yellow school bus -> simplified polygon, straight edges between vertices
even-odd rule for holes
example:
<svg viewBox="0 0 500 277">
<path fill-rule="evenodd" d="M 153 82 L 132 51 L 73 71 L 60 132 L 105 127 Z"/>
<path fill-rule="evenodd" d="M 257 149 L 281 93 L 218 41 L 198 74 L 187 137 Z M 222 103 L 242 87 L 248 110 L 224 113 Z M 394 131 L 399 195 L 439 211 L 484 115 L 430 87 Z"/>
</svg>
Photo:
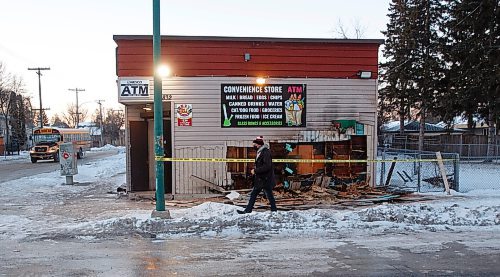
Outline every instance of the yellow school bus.
<svg viewBox="0 0 500 277">
<path fill-rule="evenodd" d="M 91 144 L 91 139 L 89 129 L 84 128 L 78 129 L 45 127 L 34 130 L 32 138 L 35 146 L 31 149 L 30 154 L 31 162 L 35 163 L 39 160 L 48 160 L 52 159 L 55 163 L 59 161 L 59 145 L 62 143 L 71 142 L 74 144 L 78 159 L 82 159 L 84 156 L 86 151 L 90 150 Z"/>
</svg>

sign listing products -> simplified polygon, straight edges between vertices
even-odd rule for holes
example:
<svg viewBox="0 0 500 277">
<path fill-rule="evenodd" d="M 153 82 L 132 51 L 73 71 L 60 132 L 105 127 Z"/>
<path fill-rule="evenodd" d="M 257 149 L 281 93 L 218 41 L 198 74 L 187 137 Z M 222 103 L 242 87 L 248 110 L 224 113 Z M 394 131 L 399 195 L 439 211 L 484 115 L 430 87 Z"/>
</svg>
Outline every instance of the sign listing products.
<svg viewBox="0 0 500 277">
<path fill-rule="evenodd" d="M 268 84 L 264 85 L 244 84 L 221 84 L 221 127 L 225 128 L 236 127 L 306 127 L 306 107 L 305 103 L 306 93 L 306 84 Z"/>
</svg>

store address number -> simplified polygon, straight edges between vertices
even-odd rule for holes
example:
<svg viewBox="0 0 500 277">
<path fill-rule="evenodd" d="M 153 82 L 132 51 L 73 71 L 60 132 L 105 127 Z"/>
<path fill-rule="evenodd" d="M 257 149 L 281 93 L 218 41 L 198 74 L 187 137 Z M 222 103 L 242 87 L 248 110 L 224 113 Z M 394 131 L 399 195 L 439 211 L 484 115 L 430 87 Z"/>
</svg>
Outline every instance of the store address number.
<svg viewBox="0 0 500 277">
<path fill-rule="evenodd" d="M 162 94 L 162 100 L 171 100 L 172 99 L 172 95 L 170 94 Z"/>
</svg>

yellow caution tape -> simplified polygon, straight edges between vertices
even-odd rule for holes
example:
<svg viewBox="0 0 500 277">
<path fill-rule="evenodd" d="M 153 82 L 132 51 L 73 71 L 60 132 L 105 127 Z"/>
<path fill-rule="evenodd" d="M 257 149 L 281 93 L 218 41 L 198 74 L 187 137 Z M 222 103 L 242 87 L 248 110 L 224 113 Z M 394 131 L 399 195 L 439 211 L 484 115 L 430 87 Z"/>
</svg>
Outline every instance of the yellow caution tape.
<svg viewBox="0 0 500 277">
<path fill-rule="evenodd" d="M 437 162 L 439 159 L 405 159 L 400 160 L 396 159 L 386 160 L 368 160 L 370 159 L 362 160 L 345 160 L 323 159 L 272 159 L 273 163 L 366 163 L 389 162 L 401 162 L 405 163 L 416 162 Z M 253 159 L 224 158 L 169 158 L 161 156 L 156 156 L 155 159 L 157 161 L 172 162 L 226 162 L 230 163 L 243 162 L 248 162 L 252 163 L 256 161 Z M 454 161 L 454 159 L 442 159 L 442 161 Z"/>
</svg>

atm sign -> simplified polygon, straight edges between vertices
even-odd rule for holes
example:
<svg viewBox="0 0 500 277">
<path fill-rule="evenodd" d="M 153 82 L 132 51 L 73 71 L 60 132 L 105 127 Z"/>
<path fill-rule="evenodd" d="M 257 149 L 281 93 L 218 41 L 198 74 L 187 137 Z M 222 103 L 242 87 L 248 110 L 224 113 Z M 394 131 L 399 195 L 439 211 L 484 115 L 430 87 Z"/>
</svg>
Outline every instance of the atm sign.
<svg viewBox="0 0 500 277">
<path fill-rule="evenodd" d="M 149 85 L 149 81 L 147 80 L 121 80 L 120 83 L 120 96 L 125 97 L 148 97 L 149 95 L 149 91 L 148 87 Z"/>
</svg>

